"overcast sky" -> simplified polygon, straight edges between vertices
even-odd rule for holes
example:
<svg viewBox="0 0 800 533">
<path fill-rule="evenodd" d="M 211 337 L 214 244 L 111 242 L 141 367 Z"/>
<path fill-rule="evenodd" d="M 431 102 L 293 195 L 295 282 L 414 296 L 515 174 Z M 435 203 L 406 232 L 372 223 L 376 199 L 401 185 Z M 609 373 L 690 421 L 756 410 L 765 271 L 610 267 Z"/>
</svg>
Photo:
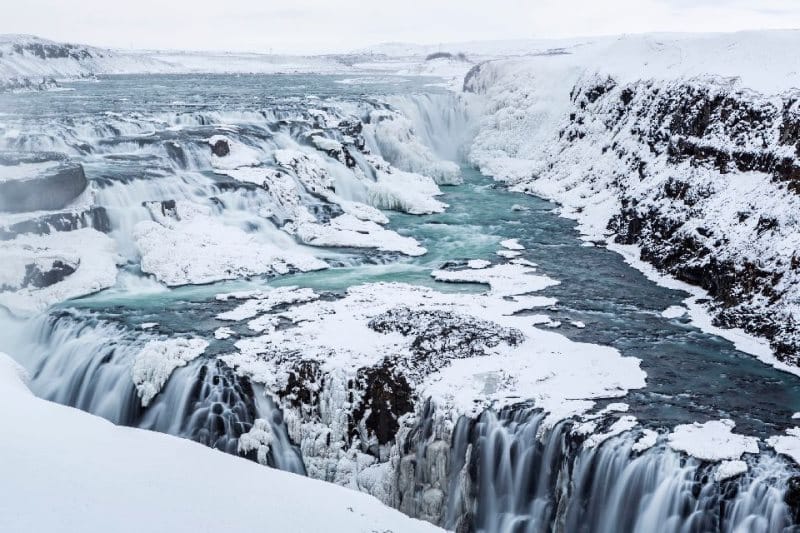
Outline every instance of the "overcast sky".
<svg viewBox="0 0 800 533">
<path fill-rule="evenodd" d="M 370 0 L 134 0 L 17 0 L 4 7 L 0 19 L 0 33 L 28 33 L 56 40 L 124 48 L 145 48 L 295 52 L 345 51 L 383 42 L 409 42 L 432 44 L 459 41 L 603 35 L 655 31 L 729 31 L 772 28 L 800 28 L 800 0 Z"/>
</svg>

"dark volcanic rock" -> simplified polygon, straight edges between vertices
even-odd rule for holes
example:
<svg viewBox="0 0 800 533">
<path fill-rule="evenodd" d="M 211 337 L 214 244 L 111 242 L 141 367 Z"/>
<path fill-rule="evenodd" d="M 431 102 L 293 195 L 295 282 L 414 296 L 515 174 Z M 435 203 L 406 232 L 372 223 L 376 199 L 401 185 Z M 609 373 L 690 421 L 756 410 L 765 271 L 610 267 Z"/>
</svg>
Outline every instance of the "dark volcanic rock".
<svg viewBox="0 0 800 533">
<path fill-rule="evenodd" d="M 230 149 L 229 145 L 227 141 L 223 139 L 219 139 L 211 145 L 211 150 L 213 154 L 219 157 L 224 157 L 230 154 Z"/>
<path fill-rule="evenodd" d="M 382 366 L 363 369 L 358 372 L 357 385 L 363 394 L 360 404 L 353 412 L 352 418 L 356 423 L 363 421 L 365 427 L 369 433 L 375 436 L 380 444 L 387 444 L 395 439 L 399 425 L 398 420 L 401 416 L 414 411 L 413 395 L 411 387 L 402 373 L 397 371 L 389 362 L 385 361 Z"/>
<path fill-rule="evenodd" d="M 369 323 L 369 327 L 381 333 L 398 332 L 407 337 L 414 337 L 411 346 L 413 361 L 403 361 L 403 366 L 424 376 L 445 366 L 449 360 L 476 357 L 486 355 L 486 349 L 498 346 L 502 342 L 515 346 L 522 342 L 525 337 L 519 330 L 503 327 L 493 322 L 482 320 L 469 316 L 464 316 L 444 311 L 415 310 L 405 307 L 398 307 L 376 317 Z"/>
<path fill-rule="evenodd" d="M 60 260 L 54 260 L 48 269 L 43 269 L 41 265 L 35 264 L 26 266 L 26 273 L 22 287 L 28 287 L 41 288 L 50 286 L 60 282 L 76 271 L 76 265 L 72 265 Z"/>
</svg>

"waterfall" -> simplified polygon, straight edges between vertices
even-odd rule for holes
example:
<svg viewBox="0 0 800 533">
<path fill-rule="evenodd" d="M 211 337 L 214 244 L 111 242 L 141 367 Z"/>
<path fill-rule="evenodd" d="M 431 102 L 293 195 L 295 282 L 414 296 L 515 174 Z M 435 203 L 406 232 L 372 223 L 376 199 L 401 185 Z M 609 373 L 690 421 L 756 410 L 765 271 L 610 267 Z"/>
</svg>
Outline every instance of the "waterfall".
<svg viewBox="0 0 800 533">
<path fill-rule="evenodd" d="M 298 449 L 290 440 L 280 411 L 266 395 L 262 387 L 254 387 L 248 379 L 238 376 L 220 360 L 201 358 L 184 367 L 176 369 L 163 389 L 147 407 L 142 407 L 132 379 L 132 363 L 146 341 L 154 337 L 147 334 L 135 333 L 121 325 L 97 318 L 89 313 L 57 311 L 21 324 L 6 316 L 1 323 L 15 333 L 0 339 L 0 350 L 15 354 L 31 376 L 31 389 L 40 397 L 87 411 L 107 419 L 116 424 L 148 429 L 189 439 L 231 454 L 238 454 L 239 437 L 252 429 L 256 419 L 265 419 L 272 427 L 273 441 L 267 465 L 305 475 L 305 469 Z"/>
<path fill-rule="evenodd" d="M 358 468 L 337 470 L 346 453 L 357 451 L 370 485 L 385 501 L 406 513 L 460 532 L 510 533 L 535 532 L 597 533 L 780 532 L 793 529 L 797 516 L 797 469 L 769 451 L 748 459 L 749 473 L 719 481 L 719 467 L 672 452 L 663 440 L 644 452 L 633 451 L 641 432 L 637 429 L 590 447 L 570 419 L 548 426 L 545 413 L 524 404 L 455 419 L 426 398 L 415 398 L 416 414 L 389 442 L 371 443 L 367 431 L 355 445 L 351 416 L 359 395 L 345 375 L 319 377 L 315 401 L 293 406 L 219 361 L 220 346 L 174 370 L 152 402 L 143 407 L 132 377 L 133 363 L 145 344 L 161 335 L 128 323 L 118 309 L 106 309 L 103 314 L 59 307 L 25 322 L 0 315 L 0 350 L 14 355 L 30 374 L 32 391 L 43 398 L 91 412 L 118 424 L 168 433 L 283 470 L 358 485 Z M 287 149 L 317 156 L 332 189 L 317 190 L 319 176 L 285 168 L 301 207 L 321 223 L 342 211 L 347 202 L 368 202 L 370 188 L 390 163 L 395 175 L 416 171 L 442 184 L 458 183 L 465 148 L 475 134 L 483 103 L 479 96 L 440 93 L 388 97 L 384 102 L 364 101 L 337 104 L 277 102 L 263 110 L 134 113 L 72 118 L 57 124 L 34 125 L 20 136 L 0 140 L 0 149 L 59 150 L 82 161 L 91 180 L 94 203 L 108 214 L 108 229 L 128 267 L 117 288 L 139 293 L 165 288 L 137 271 L 136 225 L 160 217 L 150 202 L 161 202 L 162 212 L 175 202 L 187 201 L 207 209 L 214 221 L 282 249 L 301 245 L 282 226 L 300 212 L 287 208 L 279 191 L 221 173 L 207 139 L 220 134 L 250 157 L 253 168 L 276 170 L 275 151 Z M 313 421 L 319 431 L 302 444 L 302 422 Z M 210 339 L 210 332 L 193 323 L 188 329 Z M 338 264 L 354 265 L 359 259 L 341 255 Z M 324 195 L 333 189 L 342 206 Z M 196 318 L 212 322 L 208 309 Z M 336 152 L 347 138 L 349 152 Z M 180 311 L 195 318 L 188 304 Z M 315 147 L 315 135 L 324 141 Z"/>
<path fill-rule="evenodd" d="M 732 479 L 716 481 L 717 466 L 682 456 L 661 444 L 641 453 L 632 450 L 638 436 L 636 432 L 609 439 L 597 447 L 587 448 L 568 422 L 562 422 L 551 428 L 544 426 L 545 414 L 531 408 L 513 408 L 497 413 L 486 411 L 476 419 L 462 417 L 456 424 L 450 448 L 449 494 L 441 522 L 447 529 L 498 533 L 560 531 L 572 533 L 618 533 L 643 531 L 665 533 L 706 532 L 782 532 L 793 526 L 795 511 L 784 502 L 787 484 L 795 472 L 782 460 L 767 454 L 749 460 L 750 472 Z"/>
</svg>

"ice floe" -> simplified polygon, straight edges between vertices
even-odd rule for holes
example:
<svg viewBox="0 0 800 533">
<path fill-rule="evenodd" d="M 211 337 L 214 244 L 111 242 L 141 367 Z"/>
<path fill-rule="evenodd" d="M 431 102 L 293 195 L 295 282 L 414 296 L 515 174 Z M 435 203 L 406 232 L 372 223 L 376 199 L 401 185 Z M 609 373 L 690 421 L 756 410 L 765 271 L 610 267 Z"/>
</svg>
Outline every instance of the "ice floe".
<svg viewBox="0 0 800 533">
<path fill-rule="evenodd" d="M 674 428 L 668 439 L 669 446 L 674 450 L 683 452 L 703 460 L 717 462 L 725 460 L 739 460 L 744 453 L 756 454 L 759 450 L 758 445 L 758 438 L 736 434 L 732 431 L 735 426 L 734 422 L 728 419 L 714 420 L 702 424 L 698 423 L 679 425 Z"/>
</svg>

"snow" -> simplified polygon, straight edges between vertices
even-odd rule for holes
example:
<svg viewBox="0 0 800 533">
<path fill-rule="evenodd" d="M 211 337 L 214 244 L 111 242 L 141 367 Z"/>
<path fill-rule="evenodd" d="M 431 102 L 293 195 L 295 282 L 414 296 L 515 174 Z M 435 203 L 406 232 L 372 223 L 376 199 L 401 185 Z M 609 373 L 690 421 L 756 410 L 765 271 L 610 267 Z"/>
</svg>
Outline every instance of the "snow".
<svg viewBox="0 0 800 533">
<path fill-rule="evenodd" d="M 521 252 L 510 250 L 501 250 L 496 252 L 497 255 L 503 257 L 507 259 L 513 259 L 518 257 L 522 255 Z"/>
<path fill-rule="evenodd" d="M 426 251 L 414 238 L 402 236 L 394 231 L 386 229 L 374 222 L 361 220 L 350 214 L 344 214 L 332 219 L 328 225 L 322 225 L 310 222 L 298 224 L 293 230 L 303 243 L 313 246 L 340 247 L 373 248 L 383 251 L 398 252 L 411 256 L 425 255 Z"/>
<path fill-rule="evenodd" d="M 0 305 L 9 309 L 12 313 L 25 316 L 35 314 L 58 302 L 94 293 L 114 285 L 117 278 L 117 256 L 115 243 L 108 236 L 93 229 L 87 228 L 69 232 L 55 232 L 48 235 L 21 235 L 12 240 L 0 242 L 0 255 L 4 258 L 0 270 L 0 287 L 7 286 L 13 289 L 0 292 Z M 76 270 L 61 281 L 46 287 L 38 288 L 32 286 L 22 287 L 27 265 L 38 265 L 44 272 L 53 267 L 56 261 L 70 265 Z"/>
<path fill-rule="evenodd" d="M 684 316 L 689 312 L 686 308 L 682 306 L 671 306 L 663 311 L 661 315 L 665 318 L 670 319 L 679 318 Z"/>
<path fill-rule="evenodd" d="M 62 163 L 59 161 L 46 161 L 37 163 L 22 163 L 15 165 L 0 165 L 0 182 L 15 180 L 22 180 L 31 178 L 58 167 Z"/>
<path fill-rule="evenodd" d="M 206 140 L 211 148 L 218 142 L 223 142 L 227 144 L 229 148 L 229 153 L 221 157 L 213 153 L 211 162 L 212 166 L 218 169 L 225 170 L 232 170 L 241 167 L 250 167 L 260 164 L 260 154 L 259 150 L 247 146 L 240 142 L 235 141 L 229 137 L 224 135 L 215 135 Z"/>
<path fill-rule="evenodd" d="M 501 246 L 509 250 L 523 250 L 526 248 L 519 243 L 518 239 L 508 239 L 500 242 Z"/>
<path fill-rule="evenodd" d="M 254 53 L 114 50 L 81 45 L 59 43 L 28 35 L 0 35 L 0 80 L 19 78 L 41 79 L 47 77 L 62 79 L 86 78 L 97 75 L 112 74 L 205 73 L 256 73 L 267 74 L 290 73 L 352 73 L 354 69 L 330 57 L 278 55 Z M 43 59 L 26 50 L 21 56 L 12 49 L 14 45 L 26 46 L 31 44 L 57 47 L 62 50 L 67 49 L 78 57 L 50 57 Z"/>
<path fill-rule="evenodd" d="M 632 451 L 639 453 L 641 453 L 653 447 L 657 442 L 658 436 L 659 436 L 657 432 L 649 429 L 644 429 L 642 432 L 642 436 L 636 441 L 632 447 Z"/>
<path fill-rule="evenodd" d="M 535 269 L 521 265 L 504 264 L 495 265 L 490 268 L 461 270 L 435 270 L 431 275 L 438 281 L 459 283 L 480 283 L 490 285 L 492 295 L 500 297 L 511 296 L 540 291 L 551 286 L 558 285 L 559 282 L 543 275 L 534 275 Z"/>
<path fill-rule="evenodd" d="M 730 97 L 760 109 L 782 108 L 795 87 L 800 87 L 800 60 L 785 53 L 800 42 L 799 31 L 769 31 L 706 35 L 635 35 L 563 42 L 564 54 L 536 55 L 484 63 L 466 83 L 469 88 L 485 96 L 490 105 L 471 149 L 470 159 L 481 171 L 509 184 L 513 190 L 533 194 L 560 202 L 560 215 L 575 220 L 588 243 L 605 242 L 610 236 L 609 221 L 622 210 L 621 196 L 643 209 L 655 206 L 664 217 L 683 222 L 680 231 L 690 234 L 700 228 L 713 235 L 705 240 L 718 260 L 762 265 L 784 276 L 776 288 L 781 301 L 771 304 L 755 292 L 740 316 L 758 313 L 774 316 L 779 324 L 796 322 L 800 289 L 785 261 L 800 245 L 794 214 L 800 209 L 800 199 L 766 174 L 734 171 L 721 174 L 708 165 L 668 164 L 663 151 L 653 155 L 647 145 L 638 132 L 666 127 L 656 117 L 644 98 L 651 91 L 682 93 L 683 85 L 709 91 L 711 96 Z M 708 310 L 697 301 L 708 296 L 694 288 L 686 305 L 693 324 L 707 332 L 728 338 L 740 349 L 779 369 L 797 373 L 793 365 L 778 361 L 768 344 L 740 330 L 716 328 Z M 678 201 L 663 200 L 664 183 L 679 174 L 711 192 L 689 210 Z M 778 141 L 768 147 L 754 132 L 735 146 L 750 150 L 773 149 L 775 157 L 793 157 Z M 608 95 L 583 109 L 585 92 L 612 77 L 616 85 Z M 721 128 L 714 124 L 701 142 L 726 150 L 737 150 L 730 138 L 716 132 Z M 607 248 L 624 254 L 630 264 L 647 272 L 637 248 L 611 244 Z M 622 121 L 616 122 L 623 90 L 632 90 L 634 111 Z M 762 218 L 780 223 L 775 231 L 761 232 L 756 226 Z M 641 160 L 646 168 L 642 178 L 626 166 L 626 162 Z M 778 127 L 770 123 L 764 136 L 770 144 Z M 541 51 L 556 45 L 542 41 L 515 46 L 539 46 Z M 744 209 L 752 214 L 746 222 L 739 221 L 739 211 Z M 670 281 L 657 273 L 651 277 L 665 284 Z M 665 317 L 678 318 L 674 309 Z"/>
<path fill-rule="evenodd" d="M 334 530 L 367 533 L 377 531 L 432 532 L 441 530 L 425 522 L 410 519 L 365 494 L 272 469 L 206 447 L 191 441 L 149 431 L 115 426 L 98 417 L 36 398 L 26 387 L 17 365 L 5 354 L 0 355 L 0 418 L 7 424 L 0 453 L 15 460 L 4 462 L 3 484 L 9 488 L 0 502 L 0 531 L 31 531 L 104 533 L 110 531 L 122 533 L 140 533 L 144 524 L 153 532 L 188 531 L 201 532 L 262 530 L 266 522 L 273 530 L 318 533 Z M 238 487 L 234 490 L 208 490 L 211 478 L 217 487 Z M 58 453 L 52 453 L 53 434 L 59 435 Z"/>
<path fill-rule="evenodd" d="M 584 322 L 580 321 L 571 321 L 570 324 L 579 329 L 583 329 L 586 328 L 586 324 Z"/>
<path fill-rule="evenodd" d="M 610 438 L 629 431 L 635 427 L 638 423 L 637 418 L 627 415 L 616 420 L 604 433 L 592 433 L 584 442 L 584 448 L 592 448 L 596 447 Z"/>
<path fill-rule="evenodd" d="M 744 474 L 748 471 L 748 466 L 746 462 L 741 460 L 731 460 L 729 461 L 725 461 L 720 464 L 714 474 L 715 478 L 718 482 L 724 481 L 735 477 Z"/>
<path fill-rule="evenodd" d="M 263 465 L 268 465 L 268 455 L 273 438 L 270 426 L 268 422 L 262 419 L 256 419 L 250 431 L 241 435 L 238 444 L 238 453 L 245 454 L 255 451 L 258 462 Z"/>
<path fill-rule="evenodd" d="M 221 313 L 216 316 L 217 320 L 232 321 L 240 321 L 249 319 L 283 305 L 309 302 L 318 299 L 319 295 L 309 288 L 299 288 L 295 286 L 279 287 L 266 291 L 220 294 L 216 296 L 216 300 L 225 301 L 232 299 L 242 299 L 246 301 L 230 311 Z"/>
<path fill-rule="evenodd" d="M 421 215 L 445 212 L 447 205 L 433 198 L 442 193 L 433 180 L 429 177 L 418 174 L 391 169 L 377 171 L 377 181 L 369 190 L 369 202 L 377 208 Z"/>
<path fill-rule="evenodd" d="M 235 332 L 231 328 L 223 326 L 218 328 L 214 332 L 214 338 L 218 340 L 224 340 L 229 338 L 235 335 Z"/>
<path fill-rule="evenodd" d="M 472 269 L 483 269 L 492 265 L 491 261 L 481 260 L 470 260 L 467 262 L 467 266 Z"/>
<path fill-rule="evenodd" d="M 739 460 L 744 453 L 755 454 L 759 453 L 758 438 L 736 434 L 732 432 L 735 424 L 732 420 L 724 419 L 716 421 L 709 421 L 703 424 L 697 423 L 676 426 L 668 438 L 669 445 L 673 450 L 683 452 L 703 460 L 715 462 L 726 460 Z"/>
<path fill-rule="evenodd" d="M 269 243 L 261 242 L 254 236 L 237 227 L 227 225 L 211 215 L 210 208 L 185 201 L 180 201 L 176 203 L 178 218 L 161 217 L 156 221 L 144 221 L 137 224 L 134 233 L 135 242 L 141 254 L 141 267 L 144 272 L 153 274 L 160 281 L 170 286 L 208 283 L 221 280 L 285 271 L 287 263 L 302 271 L 325 269 L 327 264 L 291 242 L 287 235 L 283 242 Z"/>
<path fill-rule="evenodd" d="M 182 366 L 202 355 L 209 343 L 202 339 L 171 338 L 164 340 L 154 340 L 146 343 L 136 357 L 132 369 L 132 378 L 140 398 L 143 407 L 147 407 L 152 399 L 158 394 L 175 369 Z"/>
<path fill-rule="evenodd" d="M 320 362 L 321 372 L 332 376 L 353 375 L 361 368 L 377 365 L 385 358 L 396 359 L 399 371 L 414 385 L 421 397 L 432 397 L 443 410 L 474 414 L 487 405 L 502 406 L 528 399 L 551 414 L 551 422 L 586 411 L 594 405 L 593 399 L 623 397 L 630 389 L 644 387 L 645 373 L 639 369 L 639 359 L 622 356 L 613 348 L 573 342 L 558 334 L 539 330 L 533 327 L 540 319 L 535 316 L 512 316 L 521 308 L 526 308 L 535 302 L 509 299 L 508 291 L 501 294 L 472 295 L 439 293 L 431 289 L 395 283 L 381 283 L 350 287 L 343 299 L 317 300 L 276 313 L 294 325 L 262 336 L 242 339 L 235 344 L 240 353 L 222 356 L 222 360 L 243 374 L 275 391 L 285 386 L 288 369 L 283 366 L 287 357 L 299 357 Z M 371 319 L 397 308 L 412 309 L 416 312 L 444 311 L 455 321 L 475 317 L 524 332 L 525 339 L 518 347 L 501 343 L 473 357 L 448 359 L 431 369 L 418 368 L 410 355 L 412 338 L 394 332 L 379 332 L 369 326 Z M 523 293 L 533 289 L 529 286 L 522 286 Z"/>
<path fill-rule="evenodd" d="M 772 436 L 767 439 L 767 444 L 778 453 L 787 456 L 793 460 L 796 464 L 800 465 L 800 427 L 788 428 L 785 435 Z"/>
</svg>

